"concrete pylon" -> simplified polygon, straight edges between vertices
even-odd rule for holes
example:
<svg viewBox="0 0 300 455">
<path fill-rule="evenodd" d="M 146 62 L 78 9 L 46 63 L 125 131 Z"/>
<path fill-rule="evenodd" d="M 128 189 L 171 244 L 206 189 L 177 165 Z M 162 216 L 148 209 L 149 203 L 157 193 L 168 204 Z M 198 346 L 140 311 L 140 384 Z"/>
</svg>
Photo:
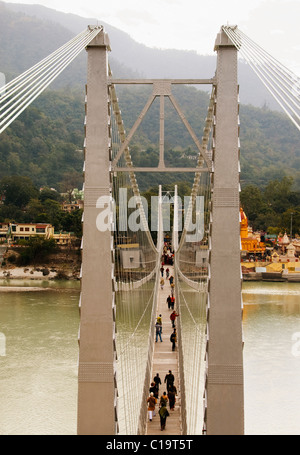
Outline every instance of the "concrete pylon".
<svg viewBox="0 0 300 455">
<path fill-rule="evenodd" d="M 84 197 L 84 209 L 80 319 L 78 389 L 78 435 L 111 435 L 117 432 L 115 373 L 114 317 L 113 258 L 112 230 L 105 227 L 99 218 L 100 207 L 110 213 L 111 195 L 110 172 L 110 143 L 109 120 L 108 73 L 107 52 L 109 48 L 108 38 L 101 27 L 98 34 L 87 47 L 88 57 L 86 113 L 86 121 Z"/>
<path fill-rule="evenodd" d="M 240 243 L 239 205 L 239 141 L 237 63 L 237 50 L 222 30 L 217 37 L 215 48 L 217 52 L 216 93 L 213 156 L 213 181 L 212 210 L 209 289 L 207 343 L 206 362 L 207 368 L 205 397 L 206 405 L 204 430 L 207 434 L 216 435 L 244 434 L 244 400 L 241 290 Z"/>
</svg>

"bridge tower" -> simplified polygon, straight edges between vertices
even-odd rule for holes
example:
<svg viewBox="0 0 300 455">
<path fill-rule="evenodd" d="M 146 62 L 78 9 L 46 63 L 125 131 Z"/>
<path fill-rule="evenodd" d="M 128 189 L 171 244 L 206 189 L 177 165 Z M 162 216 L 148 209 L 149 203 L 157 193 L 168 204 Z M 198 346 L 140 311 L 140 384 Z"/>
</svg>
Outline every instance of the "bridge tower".
<svg viewBox="0 0 300 455">
<path fill-rule="evenodd" d="M 111 196 L 110 173 L 110 144 L 107 52 L 109 48 L 108 38 L 101 28 L 96 36 L 87 46 L 88 58 L 85 134 L 84 214 L 83 235 L 83 245 L 80 310 L 79 364 L 78 379 L 78 434 L 85 435 L 115 434 L 117 430 L 116 425 L 116 406 L 114 329 L 113 250 L 112 233 L 111 229 L 102 229 L 98 222 L 99 207 L 108 206 L 110 212 Z"/>
<path fill-rule="evenodd" d="M 237 50 L 222 30 L 218 35 L 215 44 L 217 56 L 215 117 L 213 153 L 213 185 L 210 263 L 211 276 L 209 281 L 208 324 L 207 347 L 206 357 L 207 369 L 205 399 L 206 403 L 205 420 L 205 429 L 207 434 L 243 434 L 244 430 L 243 385 L 243 363 L 241 289 L 240 248 L 239 203 L 239 137 L 238 114 Z"/>
</svg>

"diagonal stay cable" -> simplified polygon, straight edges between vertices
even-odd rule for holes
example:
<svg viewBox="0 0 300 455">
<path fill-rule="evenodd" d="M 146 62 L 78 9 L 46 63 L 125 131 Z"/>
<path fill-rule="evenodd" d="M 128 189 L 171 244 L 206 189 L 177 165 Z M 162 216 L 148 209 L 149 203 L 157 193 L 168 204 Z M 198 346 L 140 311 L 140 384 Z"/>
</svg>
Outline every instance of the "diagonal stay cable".
<svg viewBox="0 0 300 455">
<path fill-rule="evenodd" d="M 69 55 L 71 55 L 76 49 L 80 51 L 82 50 L 82 46 L 84 46 L 89 38 L 85 37 L 78 42 L 69 49 L 67 54 L 66 51 L 58 56 L 57 56 L 55 60 L 47 62 L 47 64 L 39 67 L 39 70 L 34 72 L 22 82 L 8 92 L 6 92 L 6 95 L 0 98 L 0 111 L 5 109 L 15 100 L 23 93 L 26 92 L 27 88 L 35 84 L 37 85 L 39 79 L 45 74 L 47 75 L 44 78 L 50 73 L 48 67 L 50 66 L 55 69 L 60 63 L 62 61 L 66 61 Z M 23 86 L 26 86 L 22 90 L 18 92 Z M 10 98 L 14 93 L 18 94 Z M 5 114 L 5 113 L 0 116 L 1 119 Z M 50 74 L 55 70 L 51 69 Z M 4 105 L 4 103 L 8 98 L 8 100 Z M 9 108 L 5 111 L 8 112 Z"/>
<path fill-rule="evenodd" d="M 248 57 L 250 64 L 250 60 L 254 64 L 256 69 L 260 74 L 261 76 L 272 88 L 282 100 L 286 104 L 296 117 L 300 118 L 298 113 L 293 109 L 289 103 L 286 98 L 287 98 L 300 110 L 299 97 L 295 97 L 294 93 L 286 86 L 285 79 L 283 80 L 279 73 L 278 66 L 275 71 L 273 64 L 270 63 L 270 59 L 266 60 L 266 58 L 261 56 L 261 53 L 256 50 L 253 46 L 248 44 L 245 37 L 242 47 L 239 45 L 241 52 Z M 238 43 L 238 35 L 229 29 L 227 34 L 230 38 L 234 42 Z M 287 89 L 288 91 L 284 90 Z"/>
<path fill-rule="evenodd" d="M 18 105 L 22 106 L 29 100 L 30 102 L 32 95 L 28 96 L 30 94 L 35 94 L 39 95 L 43 89 L 47 87 L 68 65 L 82 50 L 82 44 L 86 44 L 88 40 L 86 40 L 81 44 L 76 46 L 70 53 L 63 57 L 62 56 L 63 61 L 58 65 L 51 69 L 51 71 L 46 72 L 46 75 L 41 75 L 30 84 L 17 95 L 10 100 L 4 107 L 7 107 L 6 111 L 0 115 L 0 119 L 4 117 L 6 119 L 0 122 L 0 127 L 19 110 Z M 9 107 L 8 107 L 12 100 L 16 102 Z M 13 108 L 14 110 L 9 114 L 8 114 Z M 25 100 L 23 104 L 21 100 Z M 22 96 L 19 96 L 24 93 L 26 93 Z M 34 83 L 35 85 L 31 87 Z"/>
<path fill-rule="evenodd" d="M 23 86 L 44 68 L 48 66 L 62 55 L 64 55 L 68 49 L 71 49 L 74 45 L 87 36 L 87 31 L 81 33 L 57 50 L 41 61 L 8 83 L 0 89 L 1 92 L 5 91 L 5 95 L 2 95 L 1 100 L 0 98 L 1 103 L 7 99 L 11 95 L 16 92 L 19 88 Z"/>
<path fill-rule="evenodd" d="M 38 77 L 38 81 L 34 87 L 29 89 L 27 93 L 27 98 L 24 94 L 13 106 L 14 110 L 11 112 L 12 106 L 6 111 L 11 113 L 5 116 L 5 119 L 0 122 L 1 127 L 0 132 L 1 133 L 25 110 L 51 83 L 79 54 L 92 39 L 98 34 L 102 27 L 97 27 L 93 28 L 89 28 L 87 32 L 86 31 L 83 39 L 82 37 L 82 33 L 77 36 L 81 37 L 73 43 L 73 45 L 64 57 L 63 62 L 59 57 L 59 65 L 57 65 L 50 71 L 47 74 L 41 81 Z M 8 84 L 1 89 L 1 90 L 5 90 Z M 25 73 L 29 74 L 30 70 Z M 11 87 L 13 83 L 9 83 Z M 4 99 L 0 99 L 1 103 Z M 20 80 L 20 77 L 16 79 Z M 38 63 L 35 68 L 39 65 Z"/>
<path fill-rule="evenodd" d="M 297 76 L 292 73 L 287 73 L 282 65 L 274 59 L 267 53 L 246 36 L 239 31 L 244 41 L 248 48 L 253 50 L 256 54 L 259 61 L 263 64 L 267 65 L 273 76 L 276 80 L 280 82 L 287 91 L 286 93 L 288 97 L 299 110 L 299 98 L 300 86 L 299 82 L 300 80 Z M 295 96 L 295 87 L 298 93 Z"/>
<path fill-rule="evenodd" d="M 275 99 L 297 128 L 300 130 L 299 116 L 282 95 L 282 87 L 280 87 L 280 91 L 269 80 L 264 73 L 260 64 L 257 64 L 257 60 L 253 60 L 253 51 L 245 48 L 244 44 L 241 40 L 240 36 L 236 34 L 232 27 L 223 27 L 224 31 L 232 42 L 245 58 L 253 70 Z M 291 80 L 295 82 L 299 80 L 294 74 Z M 291 74 L 293 73 L 289 72 Z"/>
</svg>

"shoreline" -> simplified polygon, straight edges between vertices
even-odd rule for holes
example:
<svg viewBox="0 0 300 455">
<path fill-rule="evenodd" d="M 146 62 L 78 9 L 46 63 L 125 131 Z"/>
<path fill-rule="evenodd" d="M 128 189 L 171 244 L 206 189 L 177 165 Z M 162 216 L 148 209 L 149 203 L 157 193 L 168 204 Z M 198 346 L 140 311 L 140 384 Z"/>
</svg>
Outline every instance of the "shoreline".
<svg viewBox="0 0 300 455">
<path fill-rule="evenodd" d="M 27 267 L 1 268 L 0 269 L 0 280 L 3 279 L 8 280 L 17 279 L 24 280 L 22 279 L 33 280 L 58 280 L 63 278 L 58 274 L 62 272 L 65 276 L 65 279 L 69 280 L 78 281 L 79 278 L 73 274 L 71 270 L 63 269 L 58 272 L 57 270 L 54 271 L 47 267 L 37 267 L 29 266 Z"/>
<path fill-rule="evenodd" d="M 300 281 L 300 274 L 294 274 L 290 273 L 284 274 L 278 272 L 271 273 L 273 272 L 252 272 L 248 273 L 243 273 L 243 281 L 246 282 L 256 281 L 257 282 L 282 282 L 299 283 Z"/>
<path fill-rule="evenodd" d="M 1 286 L 0 284 L 0 294 L 3 293 L 20 292 L 37 292 L 44 291 L 55 290 L 55 288 L 49 288 L 35 287 L 15 286 Z"/>
</svg>

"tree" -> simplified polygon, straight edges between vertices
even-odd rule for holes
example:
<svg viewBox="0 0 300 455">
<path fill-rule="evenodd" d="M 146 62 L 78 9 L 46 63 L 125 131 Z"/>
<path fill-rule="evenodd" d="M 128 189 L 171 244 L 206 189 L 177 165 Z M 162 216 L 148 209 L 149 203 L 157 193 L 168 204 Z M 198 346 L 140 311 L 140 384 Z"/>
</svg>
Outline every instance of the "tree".
<svg viewBox="0 0 300 455">
<path fill-rule="evenodd" d="M 32 198 L 37 198 L 39 193 L 37 188 L 33 184 L 29 177 L 17 176 L 12 176 L 8 177 L 5 177 L 1 180 L 0 185 L 0 194 L 5 195 L 4 205 L 14 205 L 23 210 Z"/>
<path fill-rule="evenodd" d="M 260 189 L 255 185 L 249 184 L 242 189 L 240 196 L 241 204 L 244 211 L 251 225 L 256 228 L 255 224 L 257 219 L 260 214 L 266 214 L 268 211 L 268 207 L 263 199 L 263 195 Z"/>
<path fill-rule="evenodd" d="M 264 191 L 263 196 L 266 203 L 277 213 L 282 213 L 286 211 L 291 205 L 290 199 L 292 193 L 291 189 L 293 184 L 293 178 L 285 176 L 280 180 L 273 180 L 268 183 Z"/>
</svg>

